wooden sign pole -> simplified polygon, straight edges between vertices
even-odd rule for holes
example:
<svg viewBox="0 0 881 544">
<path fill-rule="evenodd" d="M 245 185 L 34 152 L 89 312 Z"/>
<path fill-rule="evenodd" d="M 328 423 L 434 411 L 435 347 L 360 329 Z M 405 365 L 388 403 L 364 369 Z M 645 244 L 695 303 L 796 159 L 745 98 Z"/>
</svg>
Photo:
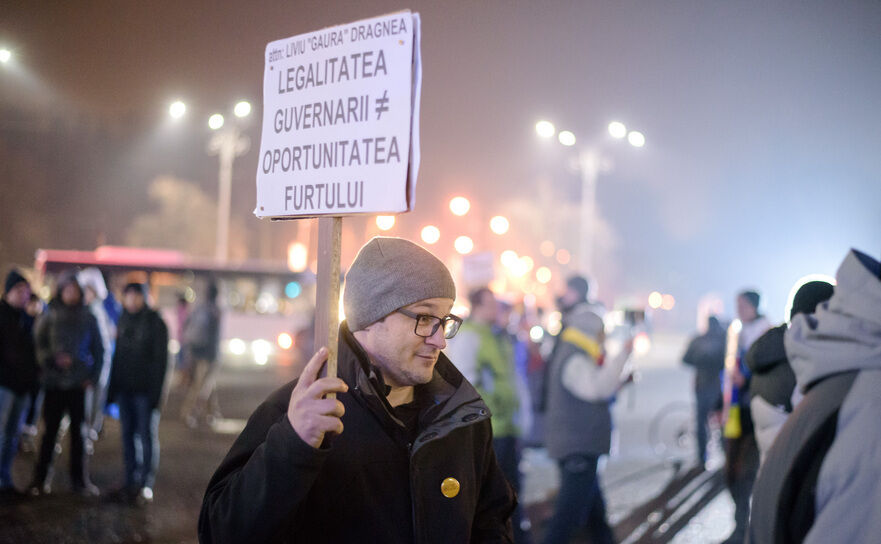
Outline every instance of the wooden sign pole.
<svg viewBox="0 0 881 544">
<path fill-rule="evenodd" d="M 342 216 L 319 217 L 317 277 L 314 347 L 327 346 L 328 356 L 323 375 L 331 377 L 337 377 L 338 334 L 339 325 L 340 267 L 341 238 Z M 331 393 L 327 398 L 335 398 L 335 394 Z"/>
</svg>

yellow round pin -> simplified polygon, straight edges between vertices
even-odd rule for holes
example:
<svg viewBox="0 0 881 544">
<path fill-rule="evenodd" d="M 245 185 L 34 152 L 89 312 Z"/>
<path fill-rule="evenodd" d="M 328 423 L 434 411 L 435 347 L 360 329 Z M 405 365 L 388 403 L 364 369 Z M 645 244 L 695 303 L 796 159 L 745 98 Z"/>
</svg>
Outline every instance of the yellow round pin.
<svg viewBox="0 0 881 544">
<path fill-rule="evenodd" d="M 449 478 L 444 479 L 441 485 L 441 491 L 444 496 L 448 498 L 452 498 L 458 495 L 460 489 L 460 485 L 459 481 L 451 477 L 447 477 Z"/>
</svg>

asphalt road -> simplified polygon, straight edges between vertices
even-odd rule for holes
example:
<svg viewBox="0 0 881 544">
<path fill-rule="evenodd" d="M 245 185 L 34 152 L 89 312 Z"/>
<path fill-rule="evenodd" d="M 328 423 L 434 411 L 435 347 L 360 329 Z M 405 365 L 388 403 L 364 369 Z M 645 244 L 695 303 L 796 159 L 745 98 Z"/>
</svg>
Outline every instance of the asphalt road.
<svg viewBox="0 0 881 544">
<path fill-rule="evenodd" d="M 110 502 L 105 499 L 85 499 L 71 493 L 68 472 L 68 438 L 61 443 L 64 450 L 57 460 L 52 494 L 44 497 L 0 501 L 0 543 L 195 543 L 197 522 L 203 493 L 211 476 L 234 440 L 244 420 L 271 391 L 291 378 L 291 369 L 252 367 L 246 370 L 225 369 L 219 380 L 219 396 L 224 419 L 221 432 L 206 427 L 190 430 L 178 416 L 182 393 L 174 389 L 170 392 L 159 427 L 161 455 L 153 503 L 142 507 L 134 507 Z M 120 486 L 123 476 L 119 421 L 109 418 L 90 462 L 91 479 L 104 494 Z M 30 481 L 36 455 L 20 453 L 14 463 L 14 478 L 20 489 Z"/>
</svg>

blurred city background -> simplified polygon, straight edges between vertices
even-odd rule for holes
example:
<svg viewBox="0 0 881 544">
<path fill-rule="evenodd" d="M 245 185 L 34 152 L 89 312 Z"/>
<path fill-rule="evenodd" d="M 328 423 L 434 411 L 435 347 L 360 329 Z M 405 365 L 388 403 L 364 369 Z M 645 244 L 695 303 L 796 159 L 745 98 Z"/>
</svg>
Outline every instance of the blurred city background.
<svg viewBox="0 0 881 544">
<path fill-rule="evenodd" d="M 48 301 L 58 273 L 71 268 L 98 267 L 116 294 L 129 281 L 148 282 L 151 301 L 168 323 L 172 357 L 181 350 L 176 300 L 198 305 L 209 282 L 220 286 L 221 334 L 220 411 L 209 426 L 193 428 L 176 417 L 183 399 L 171 380 L 160 432 L 163 456 L 153 506 L 138 511 L 58 495 L 40 503 L 0 504 L 0 542 L 194 542 L 198 508 L 208 479 L 255 406 L 273 389 L 294 377 L 312 348 L 318 221 L 263 222 L 253 216 L 260 131 L 264 47 L 273 40 L 409 7 L 422 16 L 421 166 L 413 211 L 402 215 L 346 217 L 342 225 L 342 270 L 372 235 L 400 236 L 422 243 L 453 270 L 461 296 L 452 312 L 468 315 L 467 290 L 485 285 L 512 308 L 511 329 L 544 348 L 561 325 L 555 302 L 573 273 L 591 278 L 591 296 L 604 306 L 607 330 L 636 333 L 636 381 L 622 391 L 613 408 L 619 438 L 602 474 L 613 525 L 661 492 L 693 458 L 691 370 L 680 363 L 688 341 L 709 313 L 735 318 L 735 295 L 744 287 L 762 292 L 761 314 L 780 324 L 792 285 L 805 274 L 831 274 L 851 246 L 877 256 L 881 246 L 881 107 L 881 3 L 866 0 L 841 3 L 761 2 L 414 2 L 408 5 L 372 0 L 358 3 L 305 1 L 283 2 L 10 3 L 0 19 L 0 272 L 23 269 L 40 297 Z M 731 501 L 710 480 L 693 483 L 709 494 L 676 528 L 678 542 L 718 542 L 731 531 Z M 537 446 L 524 452 L 524 501 L 538 518 L 556 486 L 554 466 Z M 117 422 L 111 420 L 91 459 L 93 480 L 109 488 L 120 471 Z M 16 479 L 28 479 L 33 453 L 16 459 Z"/>
</svg>

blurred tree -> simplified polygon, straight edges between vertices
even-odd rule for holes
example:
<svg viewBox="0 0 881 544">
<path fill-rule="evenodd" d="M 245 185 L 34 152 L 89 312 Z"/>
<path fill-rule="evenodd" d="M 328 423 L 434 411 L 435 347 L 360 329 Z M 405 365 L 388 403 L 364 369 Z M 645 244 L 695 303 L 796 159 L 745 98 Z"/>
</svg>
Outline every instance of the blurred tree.
<svg viewBox="0 0 881 544">
<path fill-rule="evenodd" d="M 126 234 L 126 243 L 133 246 L 163 248 L 179 250 L 191 255 L 209 257 L 214 255 L 215 246 L 217 207 L 216 201 L 205 193 L 196 183 L 169 176 L 163 176 L 155 179 L 149 186 L 148 193 L 150 199 L 157 205 L 153 211 L 135 217 Z M 240 219 L 233 217 L 231 221 L 230 236 L 230 260 L 242 260 L 248 257 L 246 228 Z"/>
</svg>

